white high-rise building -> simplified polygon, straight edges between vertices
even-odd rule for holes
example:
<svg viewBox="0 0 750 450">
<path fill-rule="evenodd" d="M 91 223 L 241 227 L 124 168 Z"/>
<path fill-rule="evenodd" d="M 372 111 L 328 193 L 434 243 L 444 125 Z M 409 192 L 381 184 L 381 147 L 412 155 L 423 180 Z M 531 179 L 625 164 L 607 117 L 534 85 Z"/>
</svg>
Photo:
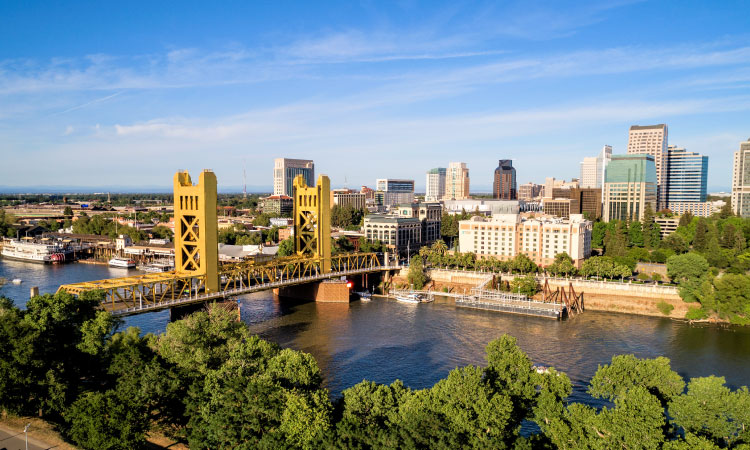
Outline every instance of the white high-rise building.
<svg viewBox="0 0 750 450">
<path fill-rule="evenodd" d="M 425 201 L 430 202 L 435 202 L 440 200 L 444 197 L 446 188 L 446 168 L 435 168 L 430 170 L 426 174 L 426 190 Z"/>
<path fill-rule="evenodd" d="M 611 159 L 612 153 L 612 147 L 609 145 L 605 145 L 597 157 L 585 157 L 581 164 L 581 170 L 579 183 L 581 188 L 599 188 L 603 187 L 605 170 L 607 165 Z"/>
<path fill-rule="evenodd" d="M 666 207 L 668 186 L 667 168 L 668 162 L 668 130 L 667 125 L 663 124 L 643 126 L 634 125 L 630 127 L 627 154 L 647 154 L 653 156 L 656 170 L 657 186 L 657 208 L 660 209 Z"/>
<path fill-rule="evenodd" d="M 293 181 L 296 176 L 301 174 L 305 179 L 307 186 L 315 186 L 314 166 L 314 162 L 310 160 L 279 158 L 274 159 L 274 195 L 284 195 L 293 197 Z"/>
<path fill-rule="evenodd" d="M 741 142 L 739 151 L 734 153 L 731 202 L 734 213 L 742 217 L 750 217 L 750 138 L 745 142 Z"/>
</svg>

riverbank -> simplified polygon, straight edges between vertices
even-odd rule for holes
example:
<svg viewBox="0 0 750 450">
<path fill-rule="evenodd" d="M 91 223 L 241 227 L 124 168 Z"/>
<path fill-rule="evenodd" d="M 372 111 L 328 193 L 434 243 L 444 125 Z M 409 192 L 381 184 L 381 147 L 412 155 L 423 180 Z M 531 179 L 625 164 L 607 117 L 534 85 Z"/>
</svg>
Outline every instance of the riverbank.
<svg viewBox="0 0 750 450">
<path fill-rule="evenodd" d="M 686 314 L 698 305 L 684 302 L 680 296 L 677 288 L 672 286 L 638 284 L 583 280 L 584 279 L 547 278 L 537 277 L 541 286 L 546 280 L 553 291 L 559 288 L 568 289 L 571 284 L 576 293 L 583 293 L 584 305 L 585 310 L 609 312 L 686 320 Z M 519 275 L 437 269 L 426 269 L 430 281 L 426 287 L 437 293 L 446 289 L 452 293 L 470 293 L 471 289 L 493 277 L 495 282 L 500 281 L 509 282 Z M 408 269 L 403 269 L 393 280 L 394 285 L 408 285 Z M 542 301 L 544 295 L 540 292 L 532 298 Z M 715 323 L 730 323 L 719 319 L 713 319 Z"/>
</svg>

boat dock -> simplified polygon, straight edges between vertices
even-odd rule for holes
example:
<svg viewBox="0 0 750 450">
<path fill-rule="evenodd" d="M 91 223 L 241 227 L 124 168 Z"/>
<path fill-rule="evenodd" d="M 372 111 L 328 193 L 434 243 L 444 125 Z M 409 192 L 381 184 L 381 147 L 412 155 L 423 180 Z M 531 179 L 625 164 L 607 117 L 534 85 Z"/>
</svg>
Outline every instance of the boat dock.
<svg viewBox="0 0 750 450">
<path fill-rule="evenodd" d="M 461 296 L 457 296 L 455 301 L 457 306 L 478 309 L 502 312 L 555 319 L 563 319 L 568 313 L 566 305 L 559 303 L 542 302 L 533 300 L 524 295 L 483 289 L 472 290 L 472 295 Z"/>
</svg>

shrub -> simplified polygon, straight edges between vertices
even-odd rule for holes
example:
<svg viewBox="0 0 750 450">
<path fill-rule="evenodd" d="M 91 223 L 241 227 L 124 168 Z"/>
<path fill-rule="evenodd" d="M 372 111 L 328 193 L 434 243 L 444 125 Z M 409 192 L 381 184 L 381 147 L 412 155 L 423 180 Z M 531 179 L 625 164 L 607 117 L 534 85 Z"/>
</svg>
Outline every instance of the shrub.
<svg viewBox="0 0 750 450">
<path fill-rule="evenodd" d="M 673 305 L 663 301 L 661 301 L 656 305 L 660 312 L 666 316 L 670 315 L 674 307 Z"/>
<path fill-rule="evenodd" d="M 638 274 L 637 278 L 638 280 L 647 281 L 651 279 L 651 277 L 647 274 L 642 272 Z"/>
<path fill-rule="evenodd" d="M 690 308 L 685 315 L 685 319 L 692 320 L 699 320 L 704 319 L 708 317 L 708 315 L 707 311 L 702 308 Z"/>
<path fill-rule="evenodd" d="M 449 292 L 449 288 L 446 286 L 445 285 L 442 289 L 442 292 L 447 293 Z"/>
<path fill-rule="evenodd" d="M 654 273 L 651 275 L 651 279 L 654 281 L 660 281 L 662 280 L 662 276 L 658 273 Z"/>
</svg>

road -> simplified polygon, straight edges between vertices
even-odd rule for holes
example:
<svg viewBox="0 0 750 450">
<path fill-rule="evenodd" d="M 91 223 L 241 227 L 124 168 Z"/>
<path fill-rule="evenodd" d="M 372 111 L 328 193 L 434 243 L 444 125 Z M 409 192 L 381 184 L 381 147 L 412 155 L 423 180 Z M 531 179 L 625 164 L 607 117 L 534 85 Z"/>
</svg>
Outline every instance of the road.
<svg viewBox="0 0 750 450">
<path fill-rule="evenodd" d="M 0 450 L 25 450 L 26 446 L 24 434 L 23 432 L 16 432 L 0 426 Z M 52 449 L 56 447 L 37 440 L 29 436 L 28 449 L 33 450 L 37 450 Z"/>
</svg>

